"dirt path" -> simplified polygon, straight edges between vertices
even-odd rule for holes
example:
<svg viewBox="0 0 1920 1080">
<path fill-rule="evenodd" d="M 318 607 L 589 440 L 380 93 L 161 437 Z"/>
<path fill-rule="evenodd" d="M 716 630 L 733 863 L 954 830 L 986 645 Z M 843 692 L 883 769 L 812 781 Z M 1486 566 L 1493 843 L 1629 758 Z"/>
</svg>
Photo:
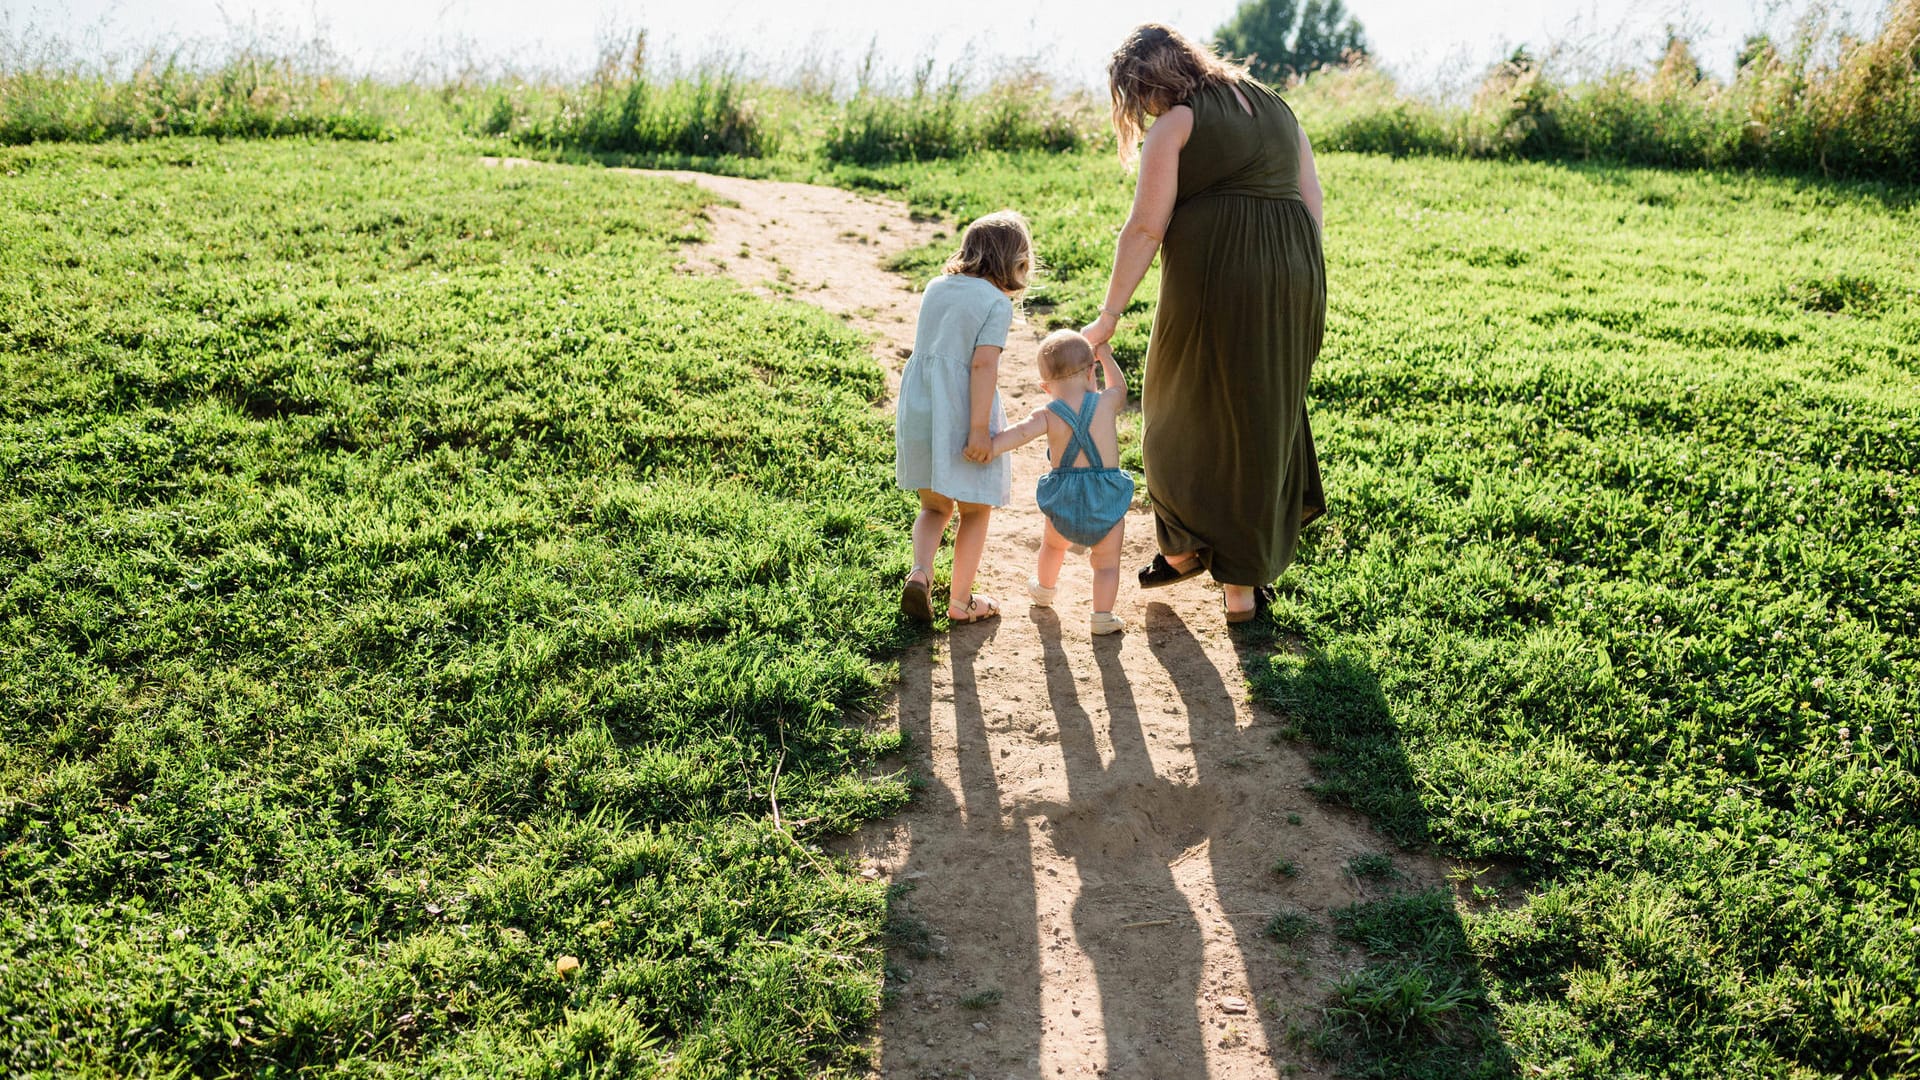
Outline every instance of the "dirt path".
<svg viewBox="0 0 1920 1080">
<path fill-rule="evenodd" d="M 1235 647 L 1224 630 L 1219 590 L 1195 582 L 1144 594 L 1130 583 L 1131 570 L 1154 554 L 1150 515 L 1130 514 L 1119 613 L 1133 628 L 1117 638 L 1091 639 L 1087 629 L 1090 571 L 1070 557 L 1053 611 L 1029 607 L 1024 590 L 1042 529 L 1031 495 L 1045 458 L 1038 444 L 1016 452 L 1013 505 L 996 512 L 979 586 L 1002 600 L 1003 618 L 938 636 L 903 655 L 893 719 L 909 737 L 909 763 L 928 783 L 909 811 L 871 827 L 848 847 L 877 875 L 909 889 L 896 904 L 904 944 L 889 960 L 893 1000 L 880 1019 L 875 1075 L 887 1078 L 981 1077 L 1242 1078 L 1325 1075 L 1287 1033 L 1314 1024 L 1329 981 L 1358 963 L 1332 943 L 1329 912 L 1369 894 L 1345 866 L 1353 856 L 1389 847 L 1357 817 L 1321 805 L 1304 789 L 1313 776 L 1301 752 L 1273 739 L 1281 721 L 1250 704 Z M 912 220 L 900 204 L 810 186 L 673 172 L 738 204 L 710 208 L 711 239 L 687 252 L 689 265 L 817 304 L 875 335 L 875 354 L 895 386 L 912 338 L 919 295 L 881 264 L 888 256 L 932 239 L 941 226 Z M 1007 414 L 1021 417 L 1043 400 L 1032 373 L 1041 327 L 1015 325 L 1000 373 Z M 1313 917 L 1319 929 L 1294 946 L 1263 935 L 1271 915 L 1288 907 Z M 1439 883 L 1444 867 L 1396 854 L 1398 868 L 1415 882 Z M 1274 872 L 1283 857 L 1298 869 L 1292 877 Z"/>
</svg>

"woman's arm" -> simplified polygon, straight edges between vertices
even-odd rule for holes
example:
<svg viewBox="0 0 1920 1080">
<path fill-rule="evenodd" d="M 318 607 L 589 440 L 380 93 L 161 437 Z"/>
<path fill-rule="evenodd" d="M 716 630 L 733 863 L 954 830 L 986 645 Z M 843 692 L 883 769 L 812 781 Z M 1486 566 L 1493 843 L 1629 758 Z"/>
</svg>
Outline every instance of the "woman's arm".
<svg viewBox="0 0 1920 1080">
<path fill-rule="evenodd" d="M 993 458 L 992 436 L 990 425 L 992 403 L 997 390 L 997 369 L 1002 350 L 1000 346 L 980 345 L 975 348 L 972 356 L 969 389 L 970 422 L 968 439 L 962 455 L 965 460 L 978 464 L 984 464 Z"/>
<path fill-rule="evenodd" d="M 1298 183 L 1302 200 L 1324 237 L 1324 199 L 1311 146 L 1304 127 L 1299 127 L 1299 172 Z"/>
<path fill-rule="evenodd" d="M 1144 140 L 1133 207 L 1116 243 L 1114 263 L 1099 318 L 1081 331 L 1096 346 L 1110 340 L 1117 326 L 1118 319 L 1155 257 L 1172 216 L 1178 190 L 1179 155 L 1193 128 L 1193 112 L 1188 106 L 1176 106 L 1154 121 Z"/>
<path fill-rule="evenodd" d="M 996 457 L 1031 441 L 1045 433 L 1047 429 L 1046 417 L 1048 411 L 1044 408 L 1034 410 L 1026 420 L 991 437 L 992 455 Z"/>
</svg>

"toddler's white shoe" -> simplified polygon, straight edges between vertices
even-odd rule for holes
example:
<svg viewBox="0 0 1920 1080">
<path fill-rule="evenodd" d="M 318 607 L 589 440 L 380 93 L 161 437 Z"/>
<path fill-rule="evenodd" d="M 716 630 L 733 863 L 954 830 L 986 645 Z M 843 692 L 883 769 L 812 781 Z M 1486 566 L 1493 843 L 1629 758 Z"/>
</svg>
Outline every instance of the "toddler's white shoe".
<svg viewBox="0 0 1920 1080">
<path fill-rule="evenodd" d="M 1107 612 L 1094 612 L 1090 621 L 1091 633 L 1096 636 L 1112 635 L 1123 631 L 1128 627 L 1124 620 Z"/>
<path fill-rule="evenodd" d="M 1058 587 L 1053 588 L 1041 586 L 1038 577 L 1030 577 L 1028 590 L 1033 604 L 1040 607 L 1051 607 Z"/>
</svg>

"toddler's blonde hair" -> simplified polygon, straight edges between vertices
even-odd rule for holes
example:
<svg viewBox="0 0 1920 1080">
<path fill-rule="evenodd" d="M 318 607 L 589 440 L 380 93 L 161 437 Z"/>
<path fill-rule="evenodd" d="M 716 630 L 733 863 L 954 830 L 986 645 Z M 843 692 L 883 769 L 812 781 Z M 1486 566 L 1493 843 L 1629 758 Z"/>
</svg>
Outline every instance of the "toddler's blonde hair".
<svg viewBox="0 0 1920 1080">
<path fill-rule="evenodd" d="M 1035 266 L 1030 230 L 1026 219 L 1016 210 L 1001 210 L 974 220 L 964 231 L 960 249 L 946 261 L 943 272 L 983 278 L 1009 294 L 1019 295 L 1027 288 Z"/>
<path fill-rule="evenodd" d="M 1090 368 L 1096 360 L 1093 346 L 1078 332 L 1068 328 L 1055 331 L 1042 341 L 1038 351 L 1038 366 L 1043 380 L 1052 381 L 1063 379 Z"/>
</svg>

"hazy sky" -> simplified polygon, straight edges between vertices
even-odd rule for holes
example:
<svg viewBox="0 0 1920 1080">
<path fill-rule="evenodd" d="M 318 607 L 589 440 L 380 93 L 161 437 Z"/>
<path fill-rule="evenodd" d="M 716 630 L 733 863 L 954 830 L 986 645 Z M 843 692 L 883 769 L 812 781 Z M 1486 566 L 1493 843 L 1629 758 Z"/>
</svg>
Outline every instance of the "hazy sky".
<svg viewBox="0 0 1920 1080">
<path fill-rule="evenodd" d="M 1238 0 L 681 0 L 636 3 L 611 0 L 107 0 L 0 0 L 0 31 L 17 42 L 30 32 L 77 41 L 90 57 L 124 53 L 157 40 L 224 41 L 235 27 L 257 27 L 285 38 L 310 38 L 317 28 L 354 65 L 389 71 L 415 70 L 418 61 L 466 55 L 528 69 L 584 70 L 612 29 L 647 28 L 657 48 L 690 58 L 717 51 L 749 53 L 778 69 L 812 54 L 848 71 L 872 42 L 887 67 L 900 70 L 929 55 L 942 66 L 969 55 L 980 70 L 999 58 L 1030 58 L 1058 76 L 1091 84 L 1099 78 L 1105 57 L 1132 24 L 1165 21 L 1196 35 L 1208 34 L 1230 15 Z M 1483 65 L 1517 45 L 1573 39 L 1589 51 L 1637 61 L 1657 50 L 1666 23 L 1690 28 L 1706 66 L 1725 72 L 1741 38 L 1756 27 L 1789 25 L 1802 0 L 1485 0 L 1349 0 L 1381 63 L 1410 83 L 1423 86 L 1475 79 Z M 1885 7 L 1884 0 L 1840 0 L 1834 7 L 1869 25 Z"/>
</svg>

